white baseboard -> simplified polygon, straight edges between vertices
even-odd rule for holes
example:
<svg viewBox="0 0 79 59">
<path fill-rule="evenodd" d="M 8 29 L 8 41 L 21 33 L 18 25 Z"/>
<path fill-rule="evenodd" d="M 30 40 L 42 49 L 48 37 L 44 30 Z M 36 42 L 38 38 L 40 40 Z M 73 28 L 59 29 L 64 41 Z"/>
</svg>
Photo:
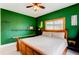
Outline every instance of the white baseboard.
<svg viewBox="0 0 79 59">
<path fill-rule="evenodd" d="M 0 49 L 1 48 L 8 46 L 15 45 L 16 43 L 15 41 L 14 43 L 4 44 L 5 45 L 0 45 Z"/>
</svg>

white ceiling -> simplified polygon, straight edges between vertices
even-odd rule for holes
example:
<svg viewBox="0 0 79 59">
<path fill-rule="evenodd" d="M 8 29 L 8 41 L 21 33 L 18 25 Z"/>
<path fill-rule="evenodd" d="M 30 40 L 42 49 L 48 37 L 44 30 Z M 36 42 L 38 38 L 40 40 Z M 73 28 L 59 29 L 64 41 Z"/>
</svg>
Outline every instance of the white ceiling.
<svg viewBox="0 0 79 59">
<path fill-rule="evenodd" d="M 25 7 L 31 4 L 29 3 L 0 3 L 0 7 L 5 9 L 13 11 L 19 13 L 30 16 L 34 17 L 38 17 L 45 14 L 58 10 L 69 6 L 74 4 L 76 3 L 43 3 L 41 4 L 47 8 L 44 9 L 40 9 L 40 10 L 35 12 L 33 9 L 34 8 L 27 8 Z"/>
</svg>

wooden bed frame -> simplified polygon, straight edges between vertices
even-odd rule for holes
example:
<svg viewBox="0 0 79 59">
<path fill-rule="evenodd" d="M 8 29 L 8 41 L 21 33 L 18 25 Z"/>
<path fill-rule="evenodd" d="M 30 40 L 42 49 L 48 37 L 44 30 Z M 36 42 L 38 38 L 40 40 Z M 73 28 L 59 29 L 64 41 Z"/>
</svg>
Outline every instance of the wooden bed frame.
<svg viewBox="0 0 79 59">
<path fill-rule="evenodd" d="M 19 39 L 19 37 L 16 38 L 17 43 L 16 46 L 18 52 L 19 50 L 21 54 L 24 55 L 45 55 L 39 50 L 38 50 L 31 46 Z M 67 48 L 65 48 L 63 54 L 64 56 L 66 54 L 67 50 Z M 65 31 L 64 30 L 65 35 L 64 36 L 67 40 L 67 32 Z M 60 32 L 60 31 L 58 31 L 56 32 Z M 61 31 L 61 33 L 62 32 L 64 31 Z"/>
<path fill-rule="evenodd" d="M 19 50 L 21 54 L 24 55 L 42 55 L 44 53 L 42 53 L 38 50 L 24 42 L 20 40 L 18 39 L 20 38 L 16 38 L 17 42 L 16 47 L 18 52 Z"/>
</svg>

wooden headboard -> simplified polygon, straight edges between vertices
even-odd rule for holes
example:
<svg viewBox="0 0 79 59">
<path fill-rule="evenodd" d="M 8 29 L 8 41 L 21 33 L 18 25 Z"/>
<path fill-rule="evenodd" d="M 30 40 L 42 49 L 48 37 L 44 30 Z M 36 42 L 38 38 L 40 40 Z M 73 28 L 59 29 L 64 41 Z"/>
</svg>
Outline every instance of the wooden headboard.
<svg viewBox="0 0 79 59">
<path fill-rule="evenodd" d="M 47 32 L 64 32 L 65 33 L 64 38 L 68 39 L 67 38 L 67 32 L 65 26 L 66 28 L 65 24 L 66 26 L 65 22 L 66 24 L 65 19 L 65 17 L 61 17 L 63 18 L 59 18 L 50 20 L 46 20 L 44 24 L 45 24 L 45 29 L 42 29 L 42 31 Z M 59 24 L 64 26 L 61 28 L 63 29 L 56 29 L 58 30 L 52 29 L 47 29 L 46 26 L 47 22 L 55 22 L 56 24 L 56 20 L 58 23 L 58 21 L 62 21 L 62 24 L 61 23 Z M 52 24 L 51 23 L 51 25 L 52 25 Z M 58 25 L 58 26 L 59 26 L 59 25 Z"/>
</svg>

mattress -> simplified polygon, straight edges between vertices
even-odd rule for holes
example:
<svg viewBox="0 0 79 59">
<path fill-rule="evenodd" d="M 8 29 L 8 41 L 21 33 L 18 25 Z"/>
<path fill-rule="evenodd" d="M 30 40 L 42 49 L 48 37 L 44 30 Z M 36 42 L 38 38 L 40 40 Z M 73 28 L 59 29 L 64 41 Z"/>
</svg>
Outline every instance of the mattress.
<svg viewBox="0 0 79 59">
<path fill-rule="evenodd" d="M 29 38 L 26 38 L 22 39 L 22 41 L 28 44 L 36 49 L 40 50 L 43 54 L 48 55 L 58 55 L 62 54 L 64 50 L 67 46 L 67 42 L 66 39 L 58 38 L 54 37 L 50 38 L 52 37 L 41 36 L 43 35 L 39 36 Z"/>
</svg>

